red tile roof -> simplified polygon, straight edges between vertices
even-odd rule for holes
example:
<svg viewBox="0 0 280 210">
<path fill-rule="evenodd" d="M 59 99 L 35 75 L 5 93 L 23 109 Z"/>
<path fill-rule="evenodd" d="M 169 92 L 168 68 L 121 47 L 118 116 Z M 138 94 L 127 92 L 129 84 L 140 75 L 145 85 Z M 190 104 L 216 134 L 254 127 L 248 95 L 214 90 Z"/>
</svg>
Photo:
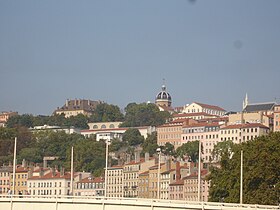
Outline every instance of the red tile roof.
<svg viewBox="0 0 280 210">
<path fill-rule="evenodd" d="M 213 110 L 226 111 L 224 109 L 218 106 L 205 104 L 196 102 L 193 102 L 199 105 L 204 108 L 213 109 Z"/>
<path fill-rule="evenodd" d="M 248 123 L 244 124 L 241 124 L 229 125 L 225 127 L 221 128 L 221 130 L 230 129 L 236 129 L 251 128 L 255 128 L 257 127 L 269 129 L 269 128 L 263 125 L 264 124 L 256 123 Z"/>
<path fill-rule="evenodd" d="M 103 177 L 87 177 L 78 182 L 76 183 L 96 183 L 105 182 L 105 181 Z"/>
<path fill-rule="evenodd" d="M 216 122 L 210 123 L 203 122 L 201 123 L 194 124 L 183 126 L 183 128 L 198 127 L 214 126 L 219 126 L 219 123 Z"/>
<path fill-rule="evenodd" d="M 172 183 L 168 184 L 171 186 L 180 185 L 184 185 L 184 180 L 180 180 L 176 181 Z"/>
<path fill-rule="evenodd" d="M 29 179 L 35 180 L 38 179 L 71 179 L 71 173 L 69 172 L 65 172 L 65 173 L 62 177 L 60 172 L 55 172 L 53 176 L 52 172 L 51 172 L 49 173 L 48 173 L 40 177 L 41 176 L 34 176 Z M 74 176 L 76 176 L 75 174 Z"/>
</svg>

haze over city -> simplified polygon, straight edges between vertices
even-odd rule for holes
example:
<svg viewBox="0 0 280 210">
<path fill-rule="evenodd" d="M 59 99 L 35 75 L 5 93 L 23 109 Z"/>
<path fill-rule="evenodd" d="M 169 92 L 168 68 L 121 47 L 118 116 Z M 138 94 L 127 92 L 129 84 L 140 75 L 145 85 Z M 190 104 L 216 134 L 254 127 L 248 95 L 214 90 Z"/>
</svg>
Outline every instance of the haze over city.
<svg viewBox="0 0 280 210">
<path fill-rule="evenodd" d="M 280 67 L 280 0 L 240 0 L 224 1 L 220 0 L 202 1 L 175 0 L 133 1 L 126 0 L 90 1 L 28 1 L 0 1 L 0 99 L 0 111 L 16 111 L 20 113 L 43 114 L 50 115 L 58 106 L 62 106 L 66 99 L 80 98 L 104 101 L 124 108 L 129 102 L 154 102 L 156 94 L 160 91 L 164 77 L 167 90 L 172 95 L 172 106 L 181 106 L 194 101 L 221 106 L 227 110 L 239 111 L 242 107 L 242 102 L 247 92 L 250 102 L 280 101 L 279 89 Z"/>
</svg>

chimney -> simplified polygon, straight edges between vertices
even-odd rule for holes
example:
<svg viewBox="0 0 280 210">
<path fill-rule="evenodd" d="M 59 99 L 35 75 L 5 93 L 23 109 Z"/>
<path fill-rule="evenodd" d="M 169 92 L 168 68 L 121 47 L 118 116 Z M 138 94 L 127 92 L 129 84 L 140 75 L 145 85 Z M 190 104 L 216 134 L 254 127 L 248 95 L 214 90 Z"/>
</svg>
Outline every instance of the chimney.
<svg viewBox="0 0 280 210">
<path fill-rule="evenodd" d="M 135 154 L 135 163 L 136 163 L 140 162 L 140 151 L 135 151 L 134 156 Z"/>
<path fill-rule="evenodd" d="M 244 124 L 245 122 L 244 118 L 244 114 L 242 110 L 241 115 L 241 124 Z"/>
<path fill-rule="evenodd" d="M 55 169 L 52 168 L 50 169 L 52 177 L 53 177 L 57 174 L 56 173 Z"/>
<path fill-rule="evenodd" d="M 65 169 L 62 167 L 61 166 L 60 177 L 61 177 L 65 175 Z"/>
<path fill-rule="evenodd" d="M 131 162 L 131 155 L 129 154 L 127 154 L 127 163 Z"/>
<path fill-rule="evenodd" d="M 42 177 L 44 174 L 44 172 L 42 168 L 40 166 L 39 169 L 39 177 Z"/>
<path fill-rule="evenodd" d="M 181 176 L 180 169 L 180 163 L 178 160 L 176 163 L 176 181 L 180 180 Z"/>
<path fill-rule="evenodd" d="M 145 154 L 145 162 L 149 161 L 149 153 L 147 151 Z"/>
<path fill-rule="evenodd" d="M 22 167 L 25 168 L 26 168 L 26 162 L 24 158 L 22 161 Z"/>
<path fill-rule="evenodd" d="M 169 156 L 167 156 L 166 160 L 165 158 L 166 169 L 168 172 L 171 168 L 171 160 Z"/>
</svg>

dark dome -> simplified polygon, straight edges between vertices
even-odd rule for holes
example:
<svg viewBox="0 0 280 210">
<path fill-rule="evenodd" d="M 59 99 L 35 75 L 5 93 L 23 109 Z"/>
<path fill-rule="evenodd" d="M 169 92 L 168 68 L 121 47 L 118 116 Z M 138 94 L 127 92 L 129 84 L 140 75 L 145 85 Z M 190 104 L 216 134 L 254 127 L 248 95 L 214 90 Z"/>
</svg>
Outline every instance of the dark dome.
<svg viewBox="0 0 280 210">
<path fill-rule="evenodd" d="M 157 94 L 156 99 L 159 100 L 166 100 L 171 101 L 171 97 L 169 93 L 166 91 L 166 87 L 163 85 L 162 87 L 162 91 Z"/>
</svg>

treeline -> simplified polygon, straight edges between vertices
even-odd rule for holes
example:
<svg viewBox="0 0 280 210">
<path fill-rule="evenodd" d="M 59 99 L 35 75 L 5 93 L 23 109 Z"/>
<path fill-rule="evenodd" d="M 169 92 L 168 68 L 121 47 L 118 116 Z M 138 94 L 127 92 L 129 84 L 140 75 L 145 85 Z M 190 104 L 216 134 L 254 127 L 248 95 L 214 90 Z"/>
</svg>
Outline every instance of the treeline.
<svg viewBox="0 0 280 210">
<path fill-rule="evenodd" d="M 240 178 L 241 156 L 241 149 L 243 152 L 243 203 L 252 204 L 279 205 L 280 201 L 280 132 L 272 132 L 267 136 L 258 137 L 252 141 L 250 141 L 240 144 L 234 144 L 230 141 L 220 142 L 218 148 L 215 148 L 215 155 L 220 155 L 220 167 L 212 167 L 210 171 L 211 173 L 208 179 L 211 180 L 211 185 L 209 193 L 209 200 L 215 202 L 225 201 L 223 202 L 239 203 L 240 199 Z"/>
<path fill-rule="evenodd" d="M 161 112 L 158 107 L 154 104 L 149 104 L 143 103 L 139 104 L 133 103 L 128 104 L 125 109 L 125 113 L 123 114 L 118 106 L 104 103 L 98 105 L 93 113 L 89 118 L 81 114 L 67 118 L 63 115 L 41 116 L 43 115 L 34 116 L 30 114 L 25 114 L 21 115 L 13 116 L 8 120 L 7 125 L 8 128 L 19 127 L 23 126 L 28 128 L 36 126 L 40 126 L 45 125 L 67 127 L 73 126 L 77 128 L 84 129 L 88 128 L 87 122 L 114 122 L 119 121 L 123 122 L 120 127 L 154 126 L 163 124 L 170 118 L 170 114 L 167 112 Z"/>
</svg>

